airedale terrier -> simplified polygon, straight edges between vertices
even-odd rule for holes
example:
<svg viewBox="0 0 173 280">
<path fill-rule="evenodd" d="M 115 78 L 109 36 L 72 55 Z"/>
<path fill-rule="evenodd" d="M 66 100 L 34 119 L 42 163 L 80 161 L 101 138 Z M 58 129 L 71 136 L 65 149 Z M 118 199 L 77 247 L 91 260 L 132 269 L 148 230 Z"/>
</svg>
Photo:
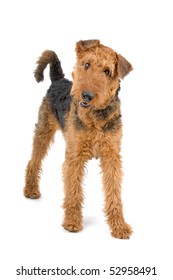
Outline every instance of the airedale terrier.
<svg viewBox="0 0 173 280">
<path fill-rule="evenodd" d="M 126 239 L 131 235 L 132 231 L 131 227 L 124 221 L 121 197 L 121 184 L 122 176 L 120 150 L 122 131 L 122 126 L 120 106 L 120 101 L 118 95 L 120 88 L 120 79 L 122 79 L 132 70 L 132 66 L 124 57 L 117 53 L 112 49 L 100 44 L 100 40 L 87 40 L 85 41 L 79 41 L 76 45 L 77 62 L 72 73 L 73 83 L 65 78 L 60 62 L 54 51 L 47 50 L 43 53 L 37 62 L 37 67 L 35 71 L 35 77 L 38 83 L 44 79 L 43 72 L 47 65 L 50 64 L 50 78 L 52 83 L 45 96 L 40 107 L 33 142 L 32 156 L 27 166 L 26 173 L 24 195 L 29 198 L 37 198 L 40 196 L 39 185 L 41 166 L 42 161 L 45 156 L 56 131 L 61 129 L 66 141 L 66 146 L 65 161 L 63 165 L 63 172 L 64 190 L 65 196 L 63 205 L 65 213 L 63 227 L 70 232 L 79 232 L 82 228 L 82 208 L 83 200 L 82 181 L 87 161 L 94 157 L 100 159 L 100 163 L 103 173 L 103 187 L 105 195 L 105 214 L 113 237 Z"/>
</svg>

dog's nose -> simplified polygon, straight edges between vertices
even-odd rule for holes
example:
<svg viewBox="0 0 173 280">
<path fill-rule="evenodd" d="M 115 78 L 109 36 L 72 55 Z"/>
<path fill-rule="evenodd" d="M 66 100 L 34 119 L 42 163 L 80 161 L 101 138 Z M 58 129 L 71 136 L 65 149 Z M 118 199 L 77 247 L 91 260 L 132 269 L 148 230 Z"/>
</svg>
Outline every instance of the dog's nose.
<svg viewBox="0 0 173 280">
<path fill-rule="evenodd" d="M 94 96 L 95 95 L 91 92 L 87 92 L 85 90 L 82 94 L 82 97 L 84 101 L 89 102 L 92 100 L 93 100 Z"/>
</svg>

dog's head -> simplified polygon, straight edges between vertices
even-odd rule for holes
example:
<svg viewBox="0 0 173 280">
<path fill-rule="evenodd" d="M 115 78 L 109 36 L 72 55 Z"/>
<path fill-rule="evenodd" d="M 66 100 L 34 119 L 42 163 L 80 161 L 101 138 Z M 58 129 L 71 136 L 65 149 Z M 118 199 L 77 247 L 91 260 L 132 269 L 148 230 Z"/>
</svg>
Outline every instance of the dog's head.
<svg viewBox="0 0 173 280">
<path fill-rule="evenodd" d="M 122 56 L 118 54 L 112 49 L 101 44 L 99 40 L 88 40 L 84 41 L 79 41 L 76 45 L 76 50 L 77 62 L 75 66 L 74 70 L 72 74 L 73 80 L 72 94 L 74 97 L 74 99 L 78 101 L 80 106 L 84 108 L 96 108 L 94 109 L 104 108 L 116 94 L 116 92 L 119 87 L 119 80 L 124 78 L 132 69 L 132 65 Z"/>
</svg>

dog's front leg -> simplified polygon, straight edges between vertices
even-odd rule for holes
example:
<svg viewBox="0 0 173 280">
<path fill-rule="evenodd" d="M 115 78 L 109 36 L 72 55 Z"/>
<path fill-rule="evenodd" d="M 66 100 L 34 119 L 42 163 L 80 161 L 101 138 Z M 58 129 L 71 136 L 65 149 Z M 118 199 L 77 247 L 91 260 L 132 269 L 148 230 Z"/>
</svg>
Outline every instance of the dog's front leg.
<svg viewBox="0 0 173 280">
<path fill-rule="evenodd" d="M 65 229 L 71 232 L 77 232 L 81 230 L 82 228 L 82 204 L 83 200 L 82 181 L 84 174 L 84 169 L 86 160 L 82 156 L 82 154 L 75 155 L 74 153 L 69 153 L 69 155 L 66 151 L 66 156 L 65 161 L 63 166 L 63 170 L 64 192 L 65 196 L 63 205 L 65 212 L 63 226 Z"/>
<path fill-rule="evenodd" d="M 116 153 L 118 152 L 112 151 L 107 154 L 104 153 L 104 156 L 101 157 L 101 166 L 103 173 L 103 186 L 105 194 L 105 212 L 107 219 L 107 221 L 111 230 L 111 233 L 113 237 L 124 239 L 129 238 L 130 234 L 131 236 L 132 231 L 131 227 L 125 222 L 123 215 L 123 210 L 121 198 L 121 183 L 122 177 L 121 162 L 120 155 Z"/>
</svg>

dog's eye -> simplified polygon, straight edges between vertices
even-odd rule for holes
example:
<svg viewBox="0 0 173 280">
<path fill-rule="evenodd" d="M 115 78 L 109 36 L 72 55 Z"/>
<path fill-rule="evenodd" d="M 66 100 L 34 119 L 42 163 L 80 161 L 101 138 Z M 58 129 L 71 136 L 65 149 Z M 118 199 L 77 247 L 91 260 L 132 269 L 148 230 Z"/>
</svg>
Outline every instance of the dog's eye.
<svg viewBox="0 0 173 280">
<path fill-rule="evenodd" d="M 110 77 L 110 73 L 111 74 L 109 69 L 107 68 L 103 70 L 105 71 L 104 72 L 106 76 Z"/>
<path fill-rule="evenodd" d="M 90 64 L 89 63 L 85 63 L 84 65 L 84 69 L 87 70 L 90 66 Z"/>
</svg>

